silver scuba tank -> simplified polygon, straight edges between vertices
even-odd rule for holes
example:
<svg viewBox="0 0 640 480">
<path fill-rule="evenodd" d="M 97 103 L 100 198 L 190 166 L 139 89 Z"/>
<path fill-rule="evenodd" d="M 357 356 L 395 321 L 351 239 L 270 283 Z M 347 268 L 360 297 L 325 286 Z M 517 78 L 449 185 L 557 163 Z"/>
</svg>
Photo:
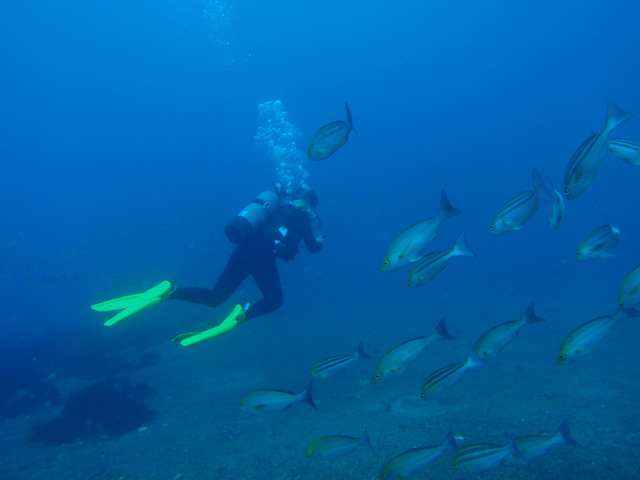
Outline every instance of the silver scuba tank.
<svg viewBox="0 0 640 480">
<path fill-rule="evenodd" d="M 273 215 L 279 206 L 279 199 L 277 194 L 271 191 L 264 191 L 257 196 L 236 216 L 224 227 L 225 234 L 230 241 L 237 245 L 241 244 L 257 231 L 268 218 Z"/>
</svg>

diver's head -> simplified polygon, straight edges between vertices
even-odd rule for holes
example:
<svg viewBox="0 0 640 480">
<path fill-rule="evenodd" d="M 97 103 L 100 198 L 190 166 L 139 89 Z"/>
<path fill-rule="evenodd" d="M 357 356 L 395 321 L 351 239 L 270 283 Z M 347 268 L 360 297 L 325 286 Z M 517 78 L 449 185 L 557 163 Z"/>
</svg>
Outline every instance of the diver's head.
<svg viewBox="0 0 640 480">
<path fill-rule="evenodd" d="M 318 197 L 314 190 L 307 187 L 299 186 L 292 194 L 293 198 L 302 200 L 308 204 L 312 209 L 316 209 L 318 207 L 319 203 Z"/>
<path fill-rule="evenodd" d="M 314 209 L 318 207 L 319 203 L 318 197 L 314 190 L 310 189 L 308 189 L 303 196 L 303 198 Z"/>
</svg>

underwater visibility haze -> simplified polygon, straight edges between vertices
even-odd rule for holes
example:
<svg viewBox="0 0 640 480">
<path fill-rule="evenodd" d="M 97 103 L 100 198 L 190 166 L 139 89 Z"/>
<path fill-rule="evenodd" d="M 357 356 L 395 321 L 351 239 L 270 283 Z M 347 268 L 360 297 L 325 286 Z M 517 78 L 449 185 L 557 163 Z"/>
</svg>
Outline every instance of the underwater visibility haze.
<svg viewBox="0 0 640 480">
<path fill-rule="evenodd" d="M 639 2 L 526 1 L 337 2 L 189 0 L 85 2 L 4 2 L 0 7 L 0 141 L 2 209 L 0 213 L 0 479 L 288 479 L 457 478 L 465 472 L 488 479 L 639 479 L 640 419 L 640 253 L 640 65 Z M 225 280 L 211 293 L 228 260 L 239 276 Z"/>
</svg>

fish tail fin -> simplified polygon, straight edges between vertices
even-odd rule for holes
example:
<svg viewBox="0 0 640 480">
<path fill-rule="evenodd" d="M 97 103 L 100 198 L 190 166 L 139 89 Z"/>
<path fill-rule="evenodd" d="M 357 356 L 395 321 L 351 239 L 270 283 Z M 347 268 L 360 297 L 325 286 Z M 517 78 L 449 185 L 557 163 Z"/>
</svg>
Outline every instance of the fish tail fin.
<svg viewBox="0 0 640 480">
<path fill-rule="evenodd" d="M 455 216 L 462 213 L 462 211 L 451 206 L 450 202 L 448 200 L 445 190 L 443 189 L 441 193 L 440 210 L 439 215 L 445 218 L 445 219 L 451 217 Z"/>
<path fill-rule="evenodd" d="M 518 448 L 514 437 L 512 436 L 509 443 L 509 447 L 511 454 L 514 457 L 526 463 L 527 463 L 526 460 L 522 454 L 522 453 Z"/>
<path fill-rule="evenodd" d="M 375 453 L 376 451 L 372 444 L 368 433 L 368 428 L 367 430 L 366 426 L 361 439 L 361 444 L 367 446 Z"/>
<path fill-rule="evenodd" d="M 430 336 L 434 336 L 442 340 L 454 340 L 457 338 L 451 334 L 448 330 L 446 324 L 446 317 L 442 317 L 442 318 Z"/>
<path fill-rule="evenodd" d="M 611 130 L 628 120 L 634 116 L 634 114 L 623 110 L 610 98 L 608 104 L 607 123 L 607 127 Z"/>
<path fill-rule="evenodd" d="M 553 202 L 553 196 L 547 187 L 542 177 L 537 168 L 534 168 L 532 172 L 533 185 L 535 190 L 537 194 L 540 199 L 546 201 Z"/>
<path fill-rule="evenodd" d="M 445 447 L 451 449 L 456 450 L 458 449 L 458 445 L 455 437 L 452 430 L 450 428 L 442 443 Z"/>
<path fill-rule="evenodd" d="M 358 358 L 363 360 L 367 360 L 371 358 L 368 354 L 364 351 L 363 342 L 361 341 L 356 350 Z"/>
<path fill-rule="evenodd" d="M 564 444 L 567 445 L 577 446 L 577 447 L 581 446 L 571 435 L 569 428 L 568 420 L 564 419 L 557 431 L 553 436 L 561 438 Z"/>
<path fill-rule="evenodd" d="M 453 248 L 457 255 L 475 257 L 475 255 L 468 245 L 466 239 L 464 231 L 462 231 L 459 235 L 453 247 Z"/>
<path fill-rule="evenodd" d="M 358 133 L 354 126 L 351 114 L 347 101 L 345 101 L 345 105 L 347 116 L 347 124 L 350 125 L 351 130 L 352 130 L 356 133 Z"/>
<path fill-rule="evenodd" d="M 484 366 L 487 364 L 480 357 L 473 347 L 474 346 L 471 346 L 468 351 L 467 359 L 465 363 L 467 363 L 468 367 L 469 368 L 479 366 Z"/>
<path fill-rule="evenodd" d="M 544 322 L 547 320 L 546 319 L 539 317 L 536 316 L 534 312 L 534 301 L 532 300 L 522 316 L 526 324 L 527 323 L 539 323 Z"/>
<path fill-rule="evenodd" d="M 313 381 L 311 380 L 307 385 L 305 389 L 302 393 L 302 401 L 306 403 L 307 403 L 314 408 L 317 408 L 314 402 L 314 400 L 312 396 L 312 389 Z"/>
</svg>

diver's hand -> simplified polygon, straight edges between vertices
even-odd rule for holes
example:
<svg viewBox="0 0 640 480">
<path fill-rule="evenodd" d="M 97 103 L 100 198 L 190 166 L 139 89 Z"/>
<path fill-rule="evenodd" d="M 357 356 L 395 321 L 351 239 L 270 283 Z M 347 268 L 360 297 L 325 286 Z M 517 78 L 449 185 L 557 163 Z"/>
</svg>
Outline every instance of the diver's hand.
<svg viewBox="0 0 640 480">
<path fill-rule="evenodd" d="M 323 243 L 323 242 L 327 236 L 326 234 L 322 234 L 318 236 L 317 235 L 316 239 L 315 239 L 317 243 Z"/>
</svg>

